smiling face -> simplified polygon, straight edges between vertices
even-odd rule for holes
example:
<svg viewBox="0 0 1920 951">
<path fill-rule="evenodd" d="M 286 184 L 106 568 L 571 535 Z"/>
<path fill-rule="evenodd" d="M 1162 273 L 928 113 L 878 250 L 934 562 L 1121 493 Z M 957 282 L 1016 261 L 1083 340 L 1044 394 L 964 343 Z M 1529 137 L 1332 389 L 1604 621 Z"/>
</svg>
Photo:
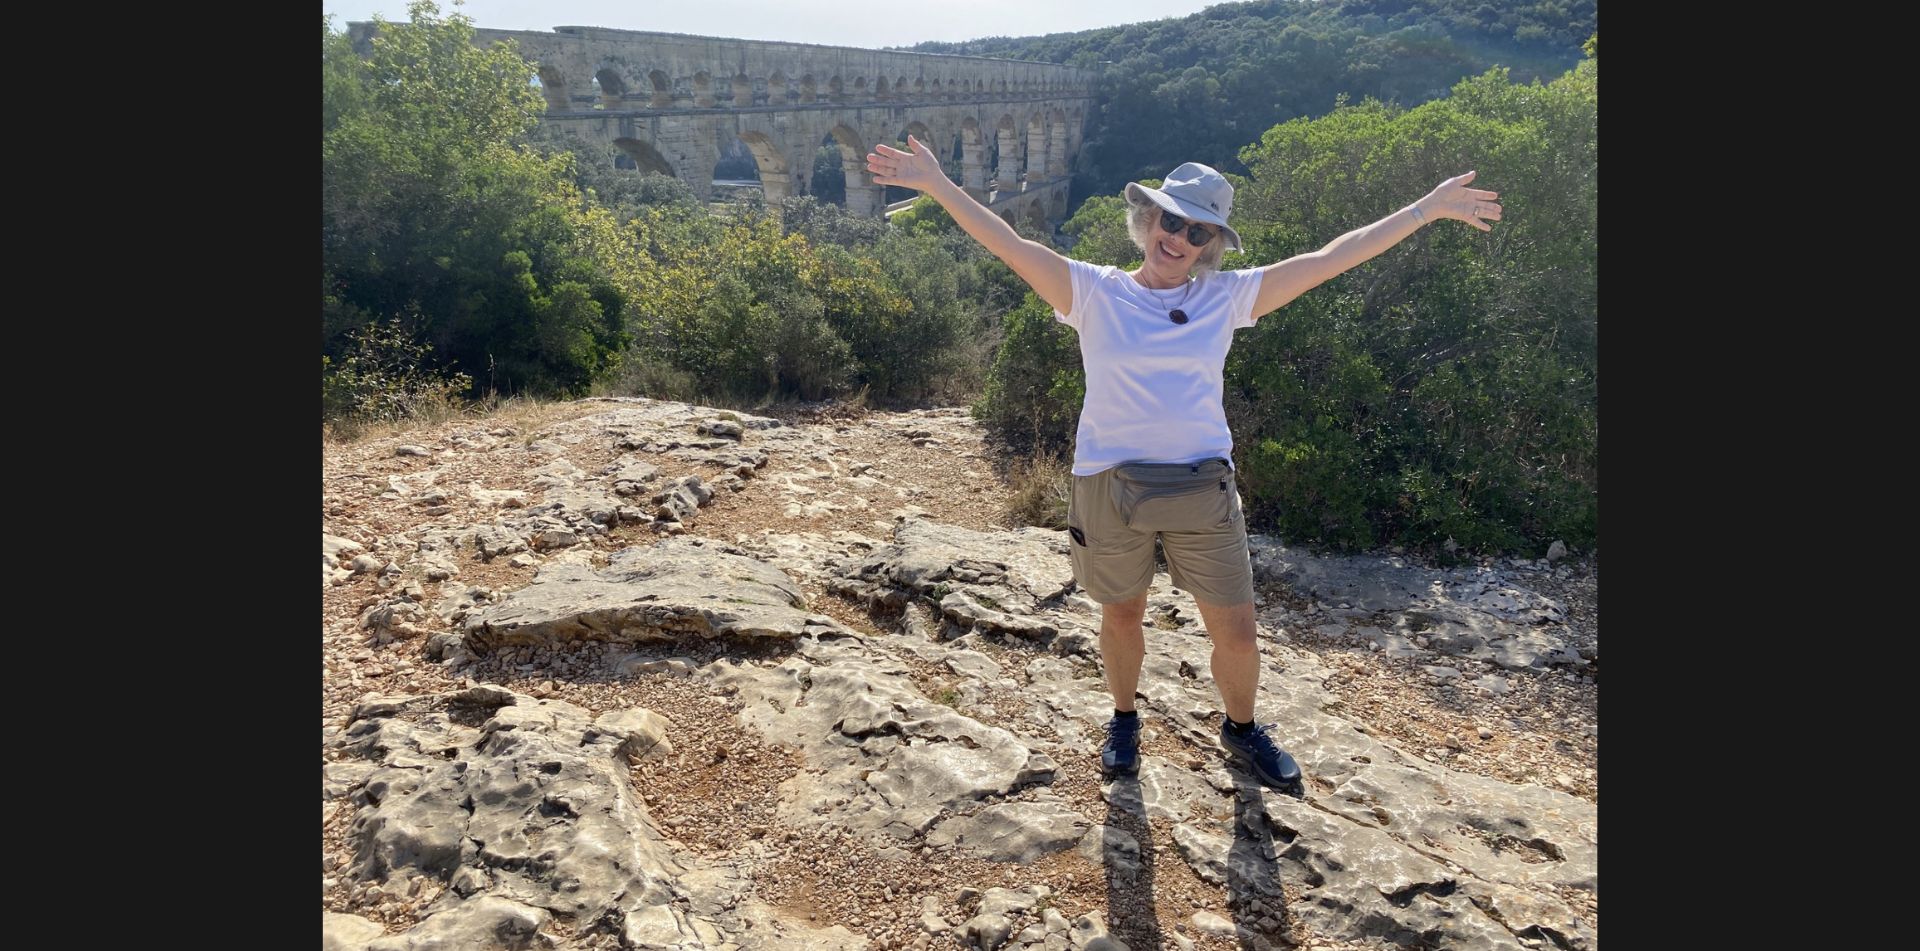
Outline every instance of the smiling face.
<svg viewBox="0 0 1920 951">
<path fill-rule="evenodd" d="M 1135 244 L 1142 250 L 1145 259 L 1141 268 L 1142 276 L 1154 279 L 1156 283 L 1182 283 L 1195 272 L 1216 269 L 1224 253 L 1225 243 L 1216 226 L 1203 223 L 1195 223 L 1163 211 L 1156 204 L 1132 204 L 1129 210 L 1129 232 Z M 1209 239 L 1198 245 L 1193 244 L 1189 229 L 1198 229 Z M 1168 219 L 1172 220 L 1174 230 L 1168 231 Z"/>
<path fill-rule="evenodd" d="M 1207 225 L 1189 221 L 1169 212 L 1162 211 L 1158 217 L 1159 232 L 1149 250 L 1166 261 L 1184 267 L 1189 274 L 1207 246 L 1219 237 L 1218 230 Z"/>
</svg>

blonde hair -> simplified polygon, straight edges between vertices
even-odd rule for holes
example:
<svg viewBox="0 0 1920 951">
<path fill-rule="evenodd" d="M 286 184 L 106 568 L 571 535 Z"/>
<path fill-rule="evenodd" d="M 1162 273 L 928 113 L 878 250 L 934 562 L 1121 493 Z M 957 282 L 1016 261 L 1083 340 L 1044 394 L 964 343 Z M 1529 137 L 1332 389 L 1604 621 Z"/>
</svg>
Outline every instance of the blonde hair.
<svg viewBox="0 0 1920 951">
<path fill-rule="evenodd" d="M 1158 218 L 1163 209 L 1153 203 L 1129 200 L 1127 227 L 1130 238 L 1144 256 L 1150 243 L 1160 231 Z M 1226 250 L 1226 235 L 1216 227 L 1216 236 L 1203 247 L 1196 257 L 1191 273 L 1196 275 L 1218 269 Z"/>
</svg>

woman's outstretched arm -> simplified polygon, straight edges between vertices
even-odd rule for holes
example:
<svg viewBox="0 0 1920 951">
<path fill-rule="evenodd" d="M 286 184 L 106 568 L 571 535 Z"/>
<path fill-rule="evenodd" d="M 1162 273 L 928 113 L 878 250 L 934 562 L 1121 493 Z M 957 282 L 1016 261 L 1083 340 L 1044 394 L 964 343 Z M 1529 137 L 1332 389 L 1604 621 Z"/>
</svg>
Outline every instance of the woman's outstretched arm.
<svg viewBox="0 0 1920 951">
<path fill-rule="evenodd" d="M 1490 221 L 1501 221 L 1502 210 L 1496 192 L 1467 188 L 1477 173 L 1471 171 L 1443 182 L 1425 197 L 1387 217 L 1342 235 L 1318 251 L 1301 254 L 1260 269 L 1264 276 L 1252 310 L 1255 319 L 1282 306 L 1308 290 L 1386 251 L 1431 221 L 1447 218 L 1463 221 L 1482 231 L 1491 231 Z"/>
<path fill-rule="evenodd" d="M 1066 259 L 1045 245 L 1020 237 L 1010 225 L 980 204 L 946 176 L 931 149 L 909 135 L 909 153 L 881 144 L 866 156 L 867 168 L 876 183 L 919 190 L 939 201 L 960 227 L 1003 261 L 1034 290 L 1037 295 L 1061 313 L 1070 313 L 1073 306 L 1071 280 Z"/>
</svg>

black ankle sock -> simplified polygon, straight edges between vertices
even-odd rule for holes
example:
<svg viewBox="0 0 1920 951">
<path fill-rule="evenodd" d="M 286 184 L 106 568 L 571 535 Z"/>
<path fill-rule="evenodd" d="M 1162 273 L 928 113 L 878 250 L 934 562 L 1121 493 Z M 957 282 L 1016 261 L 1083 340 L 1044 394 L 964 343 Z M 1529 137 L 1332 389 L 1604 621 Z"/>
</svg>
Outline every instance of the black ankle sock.
<svg viewBox="0 0 1920 951">
<path fill-rule="evenodd" d="M 1228 730 L 1237 735 L 1243 735 L 1253 728 L 1254 722 L 1250 721 L 1243 724 L 1233 720 L 1227 716 L 1225 725 Z"/>
<path fill-rule="evenodd" d="M 1123 712 L 1116 709 L 1113 714 L 1117 718 L 1137 718 L 1137 711 L 1127 711 Z"/>
</svg>

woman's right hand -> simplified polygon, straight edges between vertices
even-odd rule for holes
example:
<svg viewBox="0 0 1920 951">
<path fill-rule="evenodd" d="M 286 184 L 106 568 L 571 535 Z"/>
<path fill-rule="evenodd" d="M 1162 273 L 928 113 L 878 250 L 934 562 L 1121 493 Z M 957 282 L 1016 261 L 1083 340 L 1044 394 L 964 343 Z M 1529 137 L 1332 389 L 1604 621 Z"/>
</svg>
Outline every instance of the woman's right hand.
<svg viewBox="0 0 1920 951">
<path fill-rule="evenodd" d="M 936 183 L 948 181 L 938 159 L 926 145 L 910 135 L 908 141 L 911 152 L 905 152 L 884 144 L 878 146 L 866 156 L 867 168 L 876 184 L 890 185 L 922 191 L 926 191 Z"/>
<path fill-rule="evenodd" d="M 1073 304 L 1070 270 L 1065 258 L 1048 246 L 1019 236 L 1008 220 L 1002 219 L 947 178 L 933 150 L 913 136 L 908 137 L 909 152 L 879 144 L 866 157 L 868 171 L 876 184 L 897 186 L 927 193 L 942 205 L 963 230 L 1004 262 L 1044 300 L 1062 313 L 1070 313 Z"/>
</svg>

